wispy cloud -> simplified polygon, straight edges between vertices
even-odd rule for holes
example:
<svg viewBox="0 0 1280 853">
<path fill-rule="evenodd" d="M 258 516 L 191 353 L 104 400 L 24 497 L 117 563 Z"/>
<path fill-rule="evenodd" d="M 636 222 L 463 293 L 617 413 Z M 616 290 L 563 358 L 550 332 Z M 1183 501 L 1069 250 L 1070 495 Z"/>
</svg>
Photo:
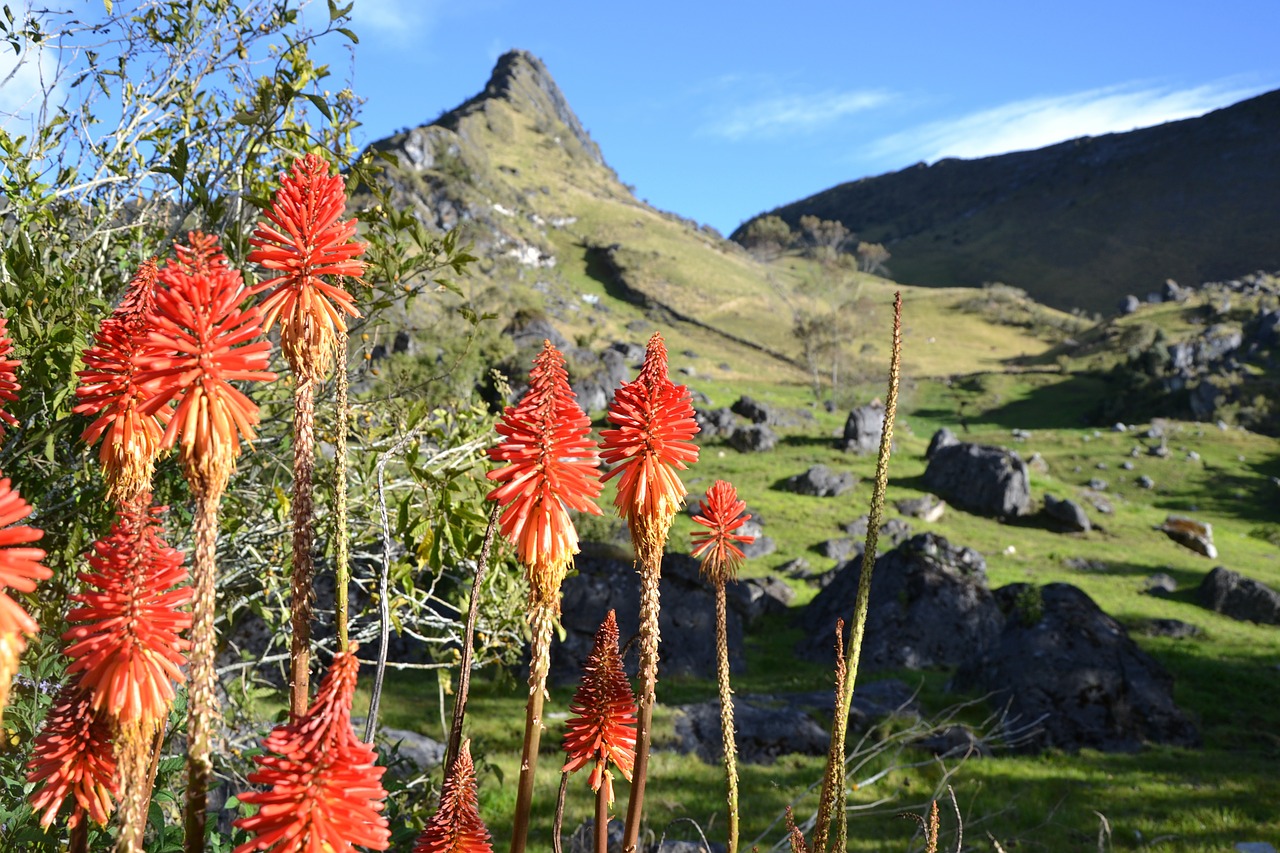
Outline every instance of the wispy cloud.
<svg viewBox="0 0 1280 853">
<path fill-rule="evenodd" d="M 53 103 L 61 99 L 62 88 L 56 80 L 56 63 L 50 51 L 29 49 L 16 56 L 7 45 L 0 52 L 0 127 L 12 130 L 30 121 L 39 109 L 46 94 Z"/>
<path fill-rule="evenodd" d="M 878 160 L 900 163 L 937 160 L 946 157 L 974 158 L 1037 148 L 1075 138 L 1129 130 L 1194 117 L 1264 91 L 1268 87 L 1242 86 L 1237 81 L 1213 83 L 1185 89 L 1133 84 L 1095 89 L 1072 94 L 1025 99 L 952 119 L 931 122 L 878 139 L 866 153 Z"/>
<path fill-rule="evenodd" d="M 442 0 L 357 0 L 352 12 L 352 24 L 361 35 L 369 34 L 390 42 L 401 45 L 421 41 L 431 35 L 446 18 L 458 10 Z"/>
<path fill-rule="evenodd" d="M 701 133 L 737 141 L 750 138 L 769 138 L 787 134 L 812 132 L 832 124 L 849 115 L 882 106 L 892 100 L 892 94 L 882 90 L 856 90 L 845 92 L 829 92 L 807 95 L 788 95 L 768 98 L 724 110 L 701 127 Z"/>
</svg>

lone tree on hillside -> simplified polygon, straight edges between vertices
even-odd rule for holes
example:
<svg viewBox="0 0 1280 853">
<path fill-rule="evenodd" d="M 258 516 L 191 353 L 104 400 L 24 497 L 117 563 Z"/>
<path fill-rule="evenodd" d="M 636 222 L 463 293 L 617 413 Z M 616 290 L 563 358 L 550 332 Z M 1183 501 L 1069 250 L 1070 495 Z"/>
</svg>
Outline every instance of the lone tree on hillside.
<svg viewBox="0 0 1280 853">
<path fill-rule="evenodd" d="M 868 273 L 885 272 L 884 264 L 892 257 L 889 251 L 880 243 L 859 242 L 856 251 L 862 270 Z"/>
<path fill-rule="evenodd" d="M 821 260 L 834 260 L 838 255 L 854 238 L 854 234 L 838 220 L 822 220 L 812 214 L 801 217 L 799 224 L 806 247 L 806 253 L 811 257 Z"/>
<path fill-rule="evenodd" d="M 787 223 L 776 215 L 768 215 L 752 221 L 745 230 L 740 242 L 753 256 L 762 261 L 774 259 L 794 243 L 794 235 Z"/>
</svg>

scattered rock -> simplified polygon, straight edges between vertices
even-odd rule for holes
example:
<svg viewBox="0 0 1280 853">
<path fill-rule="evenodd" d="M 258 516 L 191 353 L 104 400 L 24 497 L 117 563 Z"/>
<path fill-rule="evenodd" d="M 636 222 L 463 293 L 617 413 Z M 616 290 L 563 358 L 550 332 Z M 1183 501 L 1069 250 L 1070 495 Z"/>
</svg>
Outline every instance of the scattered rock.
<svg viewBox="0 0 1280 853">
<path fill-rule="evenodd" d="M 702 438 L 731 436 L 737 428 L 738 422 L 737 417 L 728 407 L 715 409 L 695 408 L 695 419 L 700 429 L 698 436 Z"/>
<path fill-rule="evenodd" d="M 824 556 L 838 562 L 844 562 L 860 553 L 863 543 L 851 537 L 841 537 L 824 541 L 818 548 Z"/>
<path fill-rule="evenodd" d="M 1011 437 L 1017 440 L 1024 441 L 1029 439 L 1032 437 L 1032 433 L 1028 430 L 1017 428 L 1011 429 Z"/>
<path fill-rule="evenodd" d="M 933 494 L 926 494 L 921 497 L 912 499 L 905 499 L 895 503 L 896 509 L 903 515 L 920 519 L 928 523 L 933 523 L 941 520 L 945 512 L 946 503 Z"/>
<path fill-rule="evenodd" d="M 1029 470 L 1034 471 L 1038 473 L 1045 474 L 1049 473 L 1049 467 L 1047 462 L 1039 452 L 1035 452 L 1026 460 L 1026 464 Z"/>
<path fill-rule="evenodd" d="M 1101 611 L 1084 592 L 1068 584 L 1054 583 L 1038 588 L 1025 584 L 1012 584 L 995 591 L 1006 621 L 997 639 L 961 664 L 951 683 L 958 690 L 992 692 L 992 706 L 1007 708 L 1010 727 L 1037 726 L 1026 739 L 1024 748 L 1098 749 L 1106 751 L 1130 751 L 1150 742 L 1187 746 L 1199 745 L 1199 735 L 1190 720 L 1172 701 L 1172 678 L 1160 664 L 1140 649 L 1119 623 Z"/>
<path fill-rule="evenodd" d="M 1126 315 L 1132 314 L 1138 311 L 1142 303 L 1135 295 L 1128 295 L 1120 301 L 1118 308 L 1121 314 Z"/>
<path fill-rule="evenodd" d="M 1107 490 L 1109 485 L 1108 481 L 1098 478 L 1091 478 L 1088 482 L 1088 487 L 1089 489 L 1102 492 Z"/>
<path fill-rule="evenodd" d="M 960 444 L 959 440 L 952 431 L 945 427 L 937 430 L 932 437 L 926 452 L 926 459 L 931 459 L 937 450 L 944 447 Z"/>
<path fill-rule="evenodd" d="M 1101 561 L 1078 557 L 1068 557 L 1063 559 L 1063 564 L 1066 568 L 1078 571 L 1098 573 L 1107 571 L 1108 565 Z"/>
<path fill-rule="evenodd" d="M 1155 481 L 1149 476 L 1144 474 L 1139 476 L 1135 482 L 1141 488 L 1148 490 L 1155 489 Z"/>
<path fill-rule="evenodd" d="M 850 413 L 846 421 L 841 440 L 836 444 L 841 450 L 861 454 L 874 453 L 878 451 L 884 424 L 884 405 L 877 402 L 871 404 L 855 408 Z"/>
<path fill-rule="evenodd" d="M 1085 489 L 1080 492 L 1081 500 L 1087 503 L 1100 513 L 1109 515 L 1114 513 L 1114 508 L 1107 496 L 1089 489 Z"/>
<path fill-rule="evenodd" d="M 1261 624 L 1280 624 L 1280 593 L 1260 582 L 1220 566 L 1213 569 L 1203 580 L 1197 591 L 1197 599 L 1205 607 L 1241 621 L 1250 621 Z"/>
<path fill-rule="evenodd" d="M 1122 463 L 1121 467 L 1125 470 L 1130 471 L 1134 470 L 1136 466 L 1131 460 L 1127 460 Z"/>
<path fill-rule="evenodd" d="M 758 764 L 772 764 L 779 756 L 789 754 L 824 755 L 829 744 L 829 735 L 811 716 L 799 708 L 786 706 L 774 707 L 746 696 L 737 696 L 734 701 L 734 719 L 739 759 L 745 763 Z M 719 701 L 713 700 L 707 702 L 678 706 L 674 723 L 681 753 L 694 753 L 708 763 L 720 762 L 723 744 Z"/>
<path fill-rule="evenodd" d="M 1002 448 L 964 443 L 937 448 L 930 459 L 924 475 L 925 486 L 951 503 L 980 515 L 1000 517 L 1029 515 L 1032 511 L 1028 470 L 1017 454 Z"/>
<path fill-rule="evenodd" d="M 785 576 L 800 579 L 807 579 L 814 576 L 809 561 L 802 557 L 798 557 L 778 567 L 778 571 Z"/>
<path fill-rule="evenodd" d="M 726 584 L 726 602 L 741 615 L 745 625 L 749 627 L 766 615 L 785 612 L 796 595 L 788 584 L 773 575 L 764 578 L 749 578 Z"/>
<path fill-rule="evenodd" d="M 1060 527 L 1066 530 L 1076 532 L 1087 532 L 1091 530 L 1092 525 L 1083 508 L 1070 499 L 1059 499 L 1047 492 L 1044 497 L 1044 511 L 1047 516 Z"/>
<path fill-rule="evenodd" d="M 856 479 L 852 473 L 847 471 L 834 471 L 823 465 L 815 465 L 802 474 L 792 476 L 786 480 L 786 489 L 799 494 L 823 497 L 835 497 L 851 491 L 856 483 Z"/>
<path fill-rule="evenodd" d="M 1166 573 L 1158 572 L 1148 577 L 1143 583 L 1143 592 L 1156 597 L 1166 598 L 1178 591 L 1178 585 L 1175 579 Z"/>
<path fill-rule="evenodd" d="M 1190 550 L 1212 559 L 1217 558 L 1217 551 L 1214 545 L 1211 525 L 1185 516 L 1170 515 L 1158 529 L 1174 541 Z"/>
<path fill-rule="evenodd" d="M 951 545 L 945 538 L 928 532 L 914 537 L 876 560 L 861 665 L 870 669 L 897 667 L 914 669 L 954 664 L 998 635 L 1003 619 L 986 583 L 985 562 L 975 550 Z M 798 620 L 807 633 L 797 646 L 799 656 L 828 663 L 834 662 L 834 631 L 837 619 L 847 619 L 855 596 L 862 563 L 861 556 L 837 568 L 834 579 L 800 612 Z"/>
<path fill-rule="evenodd" d="M 776 422 L 775 416 L 771 408 L 765 404 L 757 401 L 752 397 L 744 395 L 737 400 L 731 407 L 732 412 L 746 418 L 755 424 L 767 424 Z"/>
<path fill-rule="evenodd" d="M 1198 637 L 1203 633 L 1199 627 L 1181 620 L 1166 618 L 1150 619 L 1142 624 L 1140 629 L 1145 636 L 1164 637 L 1174 639 L 1186 639 Z"/>
<path fill-rule="evenodd" d="M 769 426 L 761 423 L 755 423 L 749 426 L 741 427 L 734 430 L 729 436 L 729 444 L 735 449 L 742 453 L 767 451 L 775 448 L 777 441 L 777 436 Z"/>
<path fill-rule="evenodd" d="M 935 734 L 917 741 L 913 745 L 926 750 L 941 758 L 957 758 L 990 757 L 992 753 L 991 748 L 968 727 L 960 725 L 953 725 L 945 728 Z"/>
<path fill-rule="evenodd" d="M 376 738 L 381 755 L 389 755 L 393 751 L 415 771 L 424 772 L 442 765 L 447 745 L 421 734 L 412 731 L 378 727 Z"/>
</svg>

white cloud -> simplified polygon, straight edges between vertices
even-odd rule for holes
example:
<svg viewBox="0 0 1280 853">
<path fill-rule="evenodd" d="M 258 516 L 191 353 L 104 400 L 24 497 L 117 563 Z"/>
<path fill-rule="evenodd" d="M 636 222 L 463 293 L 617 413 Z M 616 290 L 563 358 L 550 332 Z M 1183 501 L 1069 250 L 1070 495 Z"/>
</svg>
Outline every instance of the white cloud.
<svg viewBox="0 0 1280 853">
<path fill-rule="evenodd" d="M 1096 89 L 1073 94 L 1026 99 L 952 119 L 936 121 L 883 137 L 872 144 L 867 152 L 876 159 L 898 163 L 933 161 L 946 157 L 975 158 L 1038 148 L 1079 137 L 1126 131 L 1192 117 L 1266 91 L 1266 87 L 1244 87 L 1233 83 L 1219 82 L 1182 90 L 1133 84 Z"/>
<path fill-rule="evenodd" d="M 0 44 L 0 127 L 13 128 L 30 121 L 42 105 L 43 98 L 47 89 L 52 102 L 59 100 L 61 90 L 56 84 L 56 62 L 50 50 L 27 50 L 15 56 L 9 44 Z"/>
<path fill-rule="evenodd" d="M 360 34 L 370 32 L 394 42 L 402 43 L 423 38 L 433 31 L 447 11 L 447 4 L 438 0 L 356 0 L 352 13 L 352 27 Z"/>
<path fill-rule="evenodd" d="M 831 124 L 846 116 L 878 107 L 890 101 L 893 97 L 890 93 L 879 90 L 829 92 L 810 95 L 791 95 L 769 98 L 731 108 L 701 127 L 702 134 L 717 136 L 736 141 L 748 138 L 774 137 L 785 134 L 810 132 Z"/>
</svg>

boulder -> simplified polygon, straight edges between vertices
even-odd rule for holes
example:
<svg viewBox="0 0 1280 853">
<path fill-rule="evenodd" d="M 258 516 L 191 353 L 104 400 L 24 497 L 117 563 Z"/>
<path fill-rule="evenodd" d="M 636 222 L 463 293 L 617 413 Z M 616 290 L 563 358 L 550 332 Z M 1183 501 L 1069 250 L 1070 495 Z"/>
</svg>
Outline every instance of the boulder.
<svg viewBox="0 0 1280 853">
<path fill-rule="evenodd" d="M 1197 599 L 1205 607 L 1241 621 L 1250 621 L 1262 624 L 1280 624 L 1280 593 L 1260 582 L 1219 566 L 1206 575 L 1197 590 Z"/>
<path fill-rule="evenodd" d="M 734 721 L 739 759 L 748 764 L 771 764 L 780 756 L 790 754 L 825 755 L 829 745 L 829 735 L 810 715 L 800 708 L 789 706 L 774 707 L 746 696 L 737 696 L 734 701 Z M 708 763 L 719 762 L 723 751 L 723 744 L 719 701 L 714 700 L 696 704 L 677 706 L 674 724 L 680 752 L 694 753 Z"/>
<path fill-rule="evenodd" d="M 617 388 L 631 379 L 630 370 L 624 357 L 615 350 L 607 349 L 598 355 L 589 350 L 579 349 L 574 351 L 574 362 L 584 370 L 582 378 L 575 378 L 571 387 L 584 411 L 595 412 L 606 410 Z"/>
<path fill-rule="evenodd" d="M 544 341 L 549 341 L 558 349 L 565 350 L 570 342 L 552 324 L 545 316 L 534 316 L 522 315 L 510 321 L 503 330 L 503 336 L 509 338 L 518 349 L 542 348 Z"/>
<path fill-rule="evenodd" d="M 1212 525 L 1185 516 L 1169 515 L 1161 526 L 1156 528 L 1178 544 L 1213 560 L 1218 556 L 1213 542 Z"/>
<path fill-rule="evenodd" d="M 984 559 L 973 549 L 954 546 L 941 536 L 926 532 L 879 556 L 873 576 L 861 666 L 868 669 L 901 668 L 915 669 L 954 665 L 996 637 L 1004 620 L 987 585 Z M 862 555 L 838 567 L 832 580 L 797 617 L 806 632 L 796 651 L 802 657 L 827 663 L 834 663 L 834 632 L 837 619 L 850 619 L 862 565 Z"/>
<path fill-rule="evenodd" d="M 1162 598 L 1167 598 L 1178 591 L 1178 585 L 1175 579 L 1166 573 L 1160 572 L 1151 575 L 1144 581 L 1143 590 L 1146 594 Z"/>
<path fill-rule="evenodd" d="M 738 424 L 737 416 L 727 406 L 716 409 L 695 408 L 695 420 L 699 427 L 698 436 L 702 438 L 721 437 L 731 436 L 737 428 Z"/>
<path fill-rule="evenodd" d="M 789 585 L 775 576 L 767 576 L 763 578 L 749 578 L 726 584 L 726 602 L 740 614 L 746 626 L 750 626 L 766 615 L 785 612 L 796 595 Z"/>
<path fill-rule="evenodd" d="M 931 438 L 930 443 L 926 451 L 926 459 L 931 459 L 937 450 L 943 447 L 947 447 L 961 443 L 952 431 L 945 427 L 937 430 Z"/>
<path fill-rule="evenodd" d="M 863 551 L 864 543 L 852 537 L 841 537 L 826 540 L 818 547 L 823 556 L 838 562 L 845 562 Z"/>
<path fill-rule="evenodd" d="M 838 448 L 845 451 L 861 454 L 874 453 L 878 451 L 884 424 L 885 411 L 882 403 L 878 402 L 855 408 L 850 413 L 846 421 L 841 439 L 837 443 Z"/>
<path fill-rule="evenodd" d="M 857 481 L 853 474 L 847 471 L 834 471 L 823 465 L 815 465 L 802 474 L 792 476 L 785 481 L 787 490 L 800 494 L 821 497 L 833 497 L 841 495 L 852 490 Z"/>
<path fill-rule="evenodd" d="M 395 757 L 407 765 L 408 775 L 419 775 L 443 764 L 447 745 L 431 738 L 413 731 L 379 727 L 376 734 L 376 739 L 381 755 L 389 757 L 394 753 Z M 389 766 L 395 767 L 394 763 Z"/>
<path fill-rule="evenodd" d="M 742 453 L 769 451 L 777 445 L 777 436 L 769 426 L 759 423 L 748 426 L 738 427 L 729 435 L 728 442 L 735 449 Z"/>
<path fill-rule="evenodd" d="M 1128 295 L 1120 301 L 1118 306 L 1120 313 L 1125 315 L 1135 313 L 1141 305 L 1141 301 L 1134 295 Z"/>
<path fill-rule="evenodd" d="M 1017 453 L 1001 448 L 967 443 L 938 447 L 929 460 L 924 476 L 924 486 L 949 502 L 976 514 L 999 518 L 1029 515 L 1032 511 L 1028 469 Z"/>
<path fill-rule="evenodd" d="M 1091 530 L 1091 523 L 1083 508 L 1069 499 L 1059 499 L 1047 492 L 1044 497 L 1044 513 L 1055 525 L 1068 531 L 1077 532 L 1087 532 Z"/>
<path fill-rule="evenodd" d="M 878 549 L 882 552 L 898 546 L 911 537 L 911 528 L 908 522 L 900 518 L 892 518 L 883 522 L 879 530 Z M 864 514 L 857 519 L 842 527 L 846 533 L 861 543 L 865 541 L 869 522 L 869 516 Z"/>
<path fill-rule="evenodd" d="M 1199 636 L 1204 632 L 1197 626 L 1177 619 L 1165 618 L 1155 618 L 1147 621 L 1141 625 L 1140 630 L 1146 636 L 1180 639 L 1194 638 Z"/>
<path fill-rule="evenodd" d="M 1172 702 L 1173 679 L 1160 664 L 1140 649 L 1119 623 L 1106 614 L 1081 590 L 1069 584 L 1053 583 L 1039 588 L 1026 584 L 1011 584 L 996 591 L 996 598 L 1006 618 L 1003 629 L 991 643 L 962 663 L 951 682 L 956 690 L 991 694 L 991 705 L 1007 709 L 1009 728 L 1016 730 L 1035 727 L 1019 739 L 1024 749 L 1057 748 L 1074 751 L 1084 747 L 1114 752 L 1136 750 L 1146 742 L 1196 747 L 1201 740 L 1191 720 Z"/>
<path fill-rule="evenodd" d="M 732 411 L 756 424 L 767 424 L 777 422 L 771 408 L 749 396 L 743 395 L 731 407 Z"/>
<path fill-rule="evenodd" d="M 933 523 L 941 520 L 945 512 L 946 503 L 933 494 L 926 494 L 918 498 L 900 500 L 894 504 L 899 513 L 909 517 L 917 518 L 928 523 Z"/>
<path fill-rule="evenodd" d="M 629 558 L 608 553 L 590 554 L 588 548 L 576 558 L 577 573 L 564 581 L 561 623 L 565 633 L 562 641 L 552 643 L 550 680 L 557 684 L 575 683 L 581 678 L 582 666 L 591 650 L 595 633 L 608 610 L 615 609 L 623 643 L 639 631 L 639 575 Z M 660 629 L 663 640 L 660 648 L 659 671 L 664 676 L 687 675 L 702 678 L 715 678 L 715 606 L 713 589 L 700 577 L 700 562 L 684 554 L 668 554 L 664 557 L 660 589 L 661 598 Z M 726 616 L 731 670 L 740 672 L 744 666 L 742 612 L 731 603 Z M 624 663 L 632 676 L 637 670 L 638 649 L 633 646 L 624 657 Z"/>
</svg>

